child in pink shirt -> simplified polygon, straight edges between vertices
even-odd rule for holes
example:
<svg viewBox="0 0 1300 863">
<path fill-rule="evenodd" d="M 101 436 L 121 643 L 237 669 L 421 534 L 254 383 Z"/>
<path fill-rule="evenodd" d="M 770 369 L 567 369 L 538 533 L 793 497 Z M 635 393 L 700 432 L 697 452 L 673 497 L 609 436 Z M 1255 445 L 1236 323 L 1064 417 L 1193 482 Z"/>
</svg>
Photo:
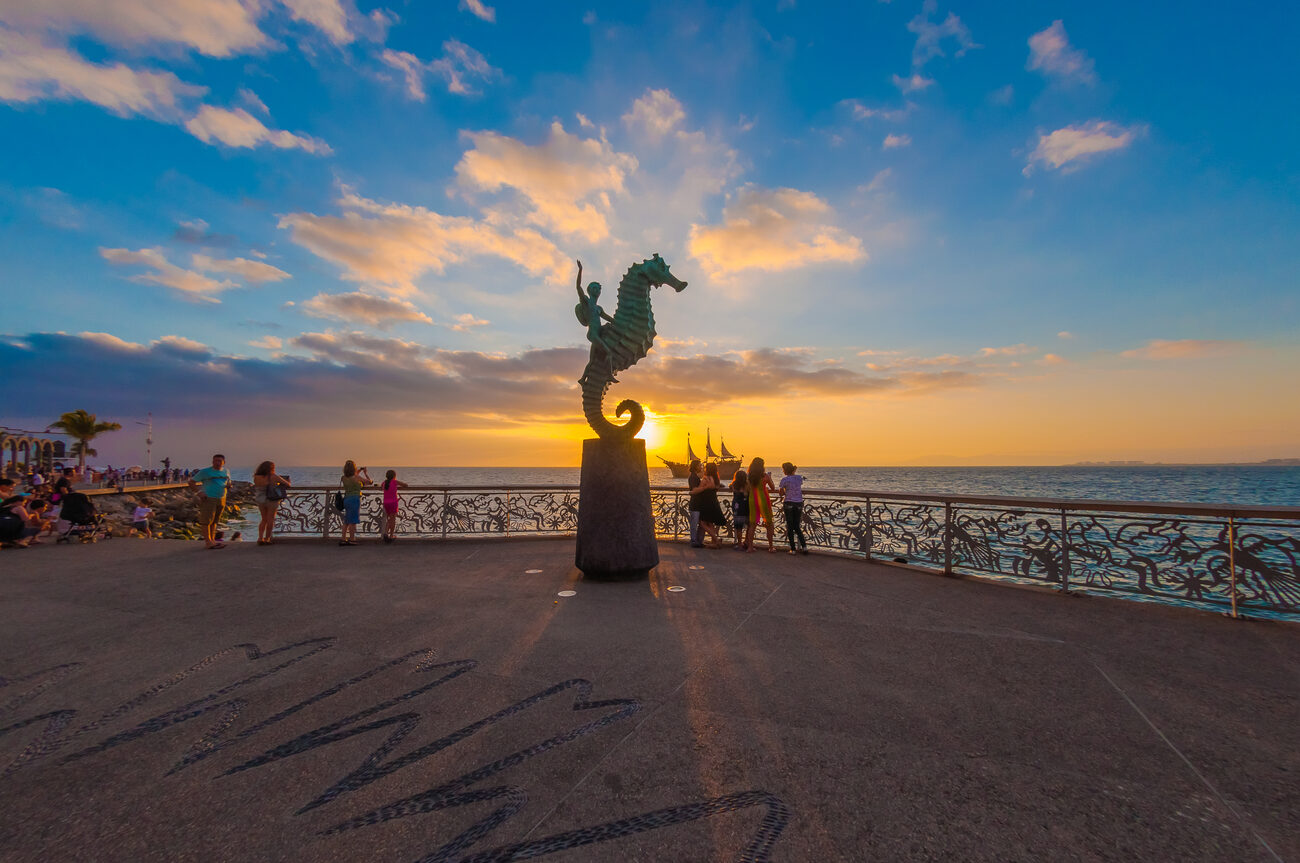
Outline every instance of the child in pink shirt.
<svg viewBox="0 0 1300 863">
<path fill-rule="evenodd" d="M 399 506 L 398 489 L 409 487 L 406 483 L 396 479 L 397 473 L 391 469 L 386 472 L 386 477 L 382 484 L 383 494 L 383 508 L 385 513 L 386 521 L 383 537 L 384 543 L 392 543 L 395 538 L 395 529 Z"/>
</svg>

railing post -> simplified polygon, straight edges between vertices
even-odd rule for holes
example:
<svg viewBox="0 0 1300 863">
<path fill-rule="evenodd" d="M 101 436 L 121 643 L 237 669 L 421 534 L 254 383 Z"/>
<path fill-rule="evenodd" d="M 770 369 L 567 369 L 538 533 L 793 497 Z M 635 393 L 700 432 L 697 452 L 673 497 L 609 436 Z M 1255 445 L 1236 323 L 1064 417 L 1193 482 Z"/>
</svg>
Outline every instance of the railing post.
<svg viewBox="0 0 1300 863">
<path fill-rule="evenodd" d="M 673 521 L 674 529 L 674 540 L 680 539 L 681 533 L 681 526 L 680 521 L 681 517 L 680 506 L 680 491 L 674 491 L 673 504 L 674 517 Z"/>
<path fill-rule="evenodd" d="M 321 520 L 321 531 L 323 539 L 328 539 L 330 535 L 330 518 L 331 512 L 330 508 L 331 504 L 330 500 L 331 492 L 324 492 Z"/>
<path fill-rule="evenodd" d="M 869 563 L 872 559 L 872 551 L 874 543 L 874 519 L 872 511 L 871 499 L 868 496 L 865 501 L 866 517 L 866 539 L 865 560 Z"/>
<path fill-rule="evenodd" d="M 1067 515 L 1066 509 L 1062 507 L 1060 521 L 1061 572 L 1061 590 L 1068 593 L 1069 587 L 1070 569 Z"/>
<path fill-rule="evenodd" d="M 442 510 L 440 518 L 442 529 L 442 539 L 446 540 L 447 534 L 447 527 L 449 507 L 449 491 L 444 490 Z"/>
<path fill-rule="evenodd" d="M 944 570 L 945 574 L 952 575 L 952 540 L 953 534 L 952 511 L 952 505 L 951 501 L 946 501 L 944 505 L 945 511 L 944 534 Z"/>
<path fill-rule="evenodd" d="M 510 535 L 510 518 L 511 512 L 510 507 L 511 499 L 509 489 L 506 490 L 505 509 L 505 534 L 508 539 Z"/>
<path fill-rule="evenodd" d="M 1234 619 L 1238 619 L 1235 556 L 1235 516 L 1229 516 L 1228 533 L 1230 576 L 1231 608 L 1231 614 Z"/>
</svg>

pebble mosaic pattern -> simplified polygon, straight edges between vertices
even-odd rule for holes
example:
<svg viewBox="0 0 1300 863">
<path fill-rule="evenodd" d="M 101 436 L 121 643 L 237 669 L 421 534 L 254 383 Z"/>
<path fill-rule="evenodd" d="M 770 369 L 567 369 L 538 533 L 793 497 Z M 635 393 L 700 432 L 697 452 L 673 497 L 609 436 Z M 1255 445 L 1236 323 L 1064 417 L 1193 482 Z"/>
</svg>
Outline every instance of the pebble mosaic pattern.
<svg viewBox="0 0 1300 863">
<path fill-rule="evenodd" d="M 568 729 L 416 794 L 347 818 L 316 834 L 319 842 L 342 832 L 378 826 L 388 821 L 486 802 L 497 802 L 497 807 L 443 846 L 419 859 L 419 863 L 508 861 L 530 859 L 749 808 L 762 806 L 767 810 L 756 833 L 736 859 L 748 863 L 767 861 L 791 816 L 782 800 L 762 790 L 744 791 L 463 855 L 528 805 L 527 789 L 515 785 L 475 788 L 479 783 L 533 758 L 626 719 L 641 710 L 640 701 L 630 698 L 592 699 L 593 683 L 579 678 L 559 682 L 401 755 L 394 755 L 401 743 L 427 719 L 415 709 L 384 714 L 474 670 L 478 663 L 471 659 L 439 661 L 436 649 L 415 650 L 328 687 L 233 734 L 228 733 L 250 708 L 250 700 L 231 695 L 335 646 L 336 638 L 317 638 L 263 651 L 254 644 L 239 644 L 211 654 L 67 734 L 79 711 L 69 708 L 43 712 L 0 727 L 0 745 L 8 734 L 43 723 L 45 728 L 0 773 L 0 789 L 17 770 L 54 769 L 204 716 L 210 724 L 197 736 L 164 778 L 245 742 L 303 710 L 313 709 L 336 694 L 405 665 L 409 674 L 435 674 L 433 679 L 277 744 L 213 776 L 208 781 L 310 753 L 331 744 L 374 732 L 385 736 L 373 753 L 293 813 L 298 816 L 336 801 L 398 771 L 417 764 L 491 726 L 555 698 L 572 698 L 572 709 L 583 718 Z M 87 735 L 141 710 L 175 686 L 224 660 L 242 655 L 250 663 L 268 663 L 251 674 L 52 761 L 50 757 Z M 53 689 L 84 666 L 71 662 L 21 677 L 0 677 L 0 697 L 14 693 L 0 702 L 0 720 Z"/>
</svg>

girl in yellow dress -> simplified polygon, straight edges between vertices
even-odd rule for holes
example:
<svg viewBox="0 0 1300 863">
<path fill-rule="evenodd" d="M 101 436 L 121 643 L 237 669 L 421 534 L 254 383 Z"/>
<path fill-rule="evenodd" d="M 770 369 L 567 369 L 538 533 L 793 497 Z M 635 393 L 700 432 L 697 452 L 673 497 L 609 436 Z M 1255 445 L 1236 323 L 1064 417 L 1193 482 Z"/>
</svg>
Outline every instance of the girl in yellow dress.
<svg viewBox="0 0 1300 863">
<path fill-rule="evenodd" d="M 770 474 L 766 472 L 764 459 L 756 457 L 751 463 L 748 472 L 748 498 L 749 502 L 748 511 L 749 520 L 746 532 L 746 546 L 748 551 L 754 551 L 753 542 L 758 521 L 762 520 L 766 530 L 769 552 L 775 553 L 773 519 L 769 492 L 777 491 Z"/>
</svg>

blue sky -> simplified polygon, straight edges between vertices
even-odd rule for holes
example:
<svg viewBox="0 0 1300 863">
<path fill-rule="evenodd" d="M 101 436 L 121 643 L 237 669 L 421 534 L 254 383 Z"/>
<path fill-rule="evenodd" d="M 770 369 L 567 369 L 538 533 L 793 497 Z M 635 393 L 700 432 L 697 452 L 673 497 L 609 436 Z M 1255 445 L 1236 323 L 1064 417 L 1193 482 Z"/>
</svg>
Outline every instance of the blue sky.
<svg viewBox="0 0 1300 863">
<path fill-rule="evenodd" d="M 584 333 L 573 317 L 575 258 L 611 291 L 627 266 L 658 251 L 691 286 L 683 295 L 655 294 L 658 347 L 611 396 L 638 398 L 653 412 L 649 444 L 673 452 L 687 428 L 734 427 L 767 453 L 798 452 L 805 463 L 1037 463 L 1091 458 L 1248 459 L 1300 454 L 1297 409 L 1279 397 L 1297 364 L 1299 250 L 1297 17 L 1275 7 L 1097 3 L 618 4 L 352 3 L 341 0 L 48 0 L 39 4 L 0 0 L 0 256 L 7 313 L 0 357 L 23 381 L 0 422 L 38 427 L 74 407 L 128 423 L 152 410 L 160 438 L 181 459 L 218 447 L 254 460 L 292 436 L 291 462 L 321 462 L 395 447 L 408 463 L 572 463 L 582 431 L 575 382 L 585 358 Z M 136 448 L 106 438 L 105 455 Z"/>
</svg>

